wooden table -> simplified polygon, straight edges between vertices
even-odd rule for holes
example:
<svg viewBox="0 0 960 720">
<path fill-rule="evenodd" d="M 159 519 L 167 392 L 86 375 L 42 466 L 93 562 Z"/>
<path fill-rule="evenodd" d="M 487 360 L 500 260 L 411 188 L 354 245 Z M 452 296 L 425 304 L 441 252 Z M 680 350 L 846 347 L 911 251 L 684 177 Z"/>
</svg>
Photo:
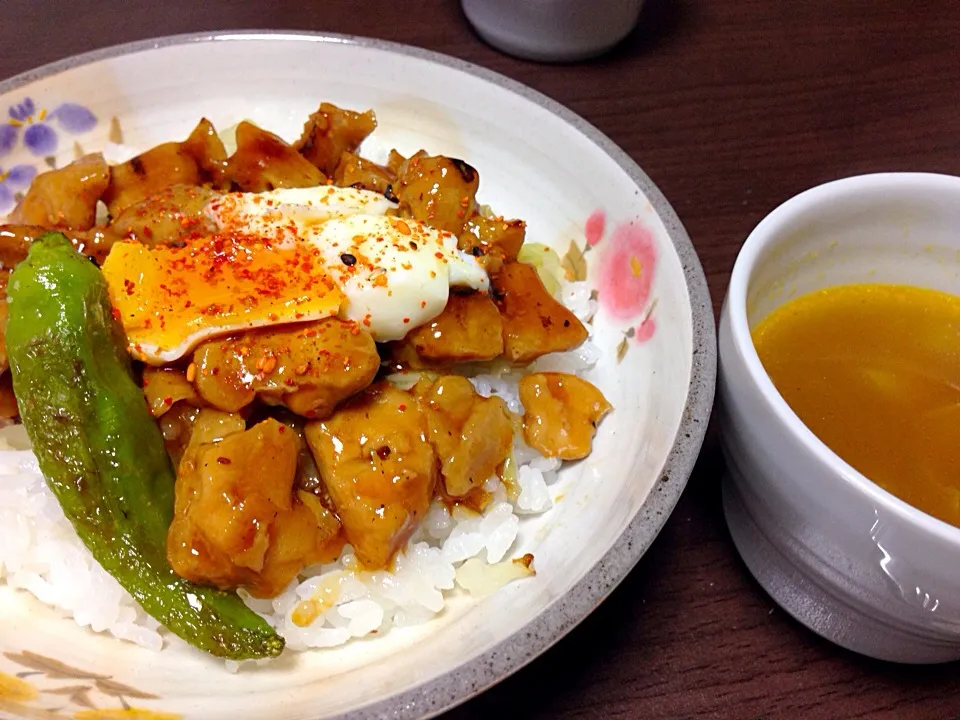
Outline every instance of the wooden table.
<svg viewBox="0 0 960 720">
<path fill-rule="evenodd" d="M 771 208 L 807 187 L 841 176 L 880 170 L 918 170 L 960 174 L 960 3 L 955 0 L 648 0 L 638 29 L 610 56 L 585 64 L 552 67 L 513 60 L 484 45 L 467 26 L 455 0 L 384 2 L 264 0 L 4 0 L 0 6 L 0 78 L 65 56 L 125 41 L 188 31 L 268 27 L 322 30 L 374 36 L 426 47 L 492 68 L 552 96 L 595 124 L 638 161 L 671 201 L 698 248 L 718 310 L 737 250 L 748 233 Z M 680 504 L 653 547 L 614 595 L 557 647 L 512 678 L 449 715 L 458 720 L 493 717 L 582 718 L 713 718 L 960 717 L 960 667 L 906 668 L 867 660 L 826 643 L 787 617 L 751 579 L 733 548 L 720 510 L 719 485 L 723 470 L 713 432 Z"/>
</svg>

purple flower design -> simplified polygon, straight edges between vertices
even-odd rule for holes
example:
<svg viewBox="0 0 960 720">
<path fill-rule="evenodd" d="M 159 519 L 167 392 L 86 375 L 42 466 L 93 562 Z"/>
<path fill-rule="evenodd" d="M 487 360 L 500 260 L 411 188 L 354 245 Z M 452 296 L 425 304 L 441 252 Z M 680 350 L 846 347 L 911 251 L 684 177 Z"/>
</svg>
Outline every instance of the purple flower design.
<svg viewBox="0 0 960 720">
<path fill-rule="evenodd" d="M 13 166 L 8 172 L 0 168 L 0 214 L 5 214 L 12 210 L 16 203 L 16 193 L 27 190 L 38 171 L 34 166 L 21 164 Z"/>
<path fill-rule="evenodd" d="M 11 151 L 22 133 L 23 144 L 33 155 L 43 157 L 54 153 L 58 146 L 58 136 L 54 125 L 70 134 L 77 134 L 89 131 L 97 124 L 97 118 L 88 108 L 75 103 L 64 103 L 49 111 L 42 108 L 38 109 L 34 101 L 28 97 L 21 102 L 8 107 L 9 120 L 0 127 L 0 157 Z"/>
<path fill-rule="evenodd" d="M 18 135 L 18 128 L 8 124 L 0 125 L 0 156 L 5 155 L 12 150 L 16 143 Z"/>
</svg>

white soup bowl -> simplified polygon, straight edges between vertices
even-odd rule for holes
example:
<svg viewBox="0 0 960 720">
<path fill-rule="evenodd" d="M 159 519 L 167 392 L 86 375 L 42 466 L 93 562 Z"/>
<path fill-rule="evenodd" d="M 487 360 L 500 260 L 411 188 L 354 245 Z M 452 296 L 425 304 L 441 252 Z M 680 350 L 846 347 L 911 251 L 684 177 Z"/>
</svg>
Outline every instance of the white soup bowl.
<svg viewBox="0 0 960 720">
<path fill-rule="evenodd" d="M 807 428 L 782 398 L 761 364 L 750 331 L 773 310 L 800 295 L 826 287 L 855 283 L 903 283 L 960 295 L 960 178 L 918 173 L 893 173 L 855 177 L 825 184 L 798 195 L 770 213 L 747 238 L 734 268 L 720 323 L 720 418 L 729 472 L 724 484 L 724 507 L 732 537 L 747 566 L 765 590 L 790 614 L 815 632 L 844 647 L 880 659 L 911 663 L 939 662 L 960 659 L 960 530 L 911 506 L 876 485 L 836 455 Z"/>
</svg>

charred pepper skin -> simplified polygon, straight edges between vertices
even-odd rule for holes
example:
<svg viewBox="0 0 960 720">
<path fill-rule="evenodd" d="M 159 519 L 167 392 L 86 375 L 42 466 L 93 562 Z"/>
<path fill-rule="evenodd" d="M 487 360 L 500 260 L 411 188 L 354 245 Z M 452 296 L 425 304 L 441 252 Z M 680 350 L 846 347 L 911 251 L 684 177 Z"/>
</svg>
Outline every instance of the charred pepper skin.
<svg viewBox="0 0 960 720">
<path fill-rule="evenodd" d="M 112 314 L 106 283 L 97 267 L 76 251 L 64 236 L 51 232 L 32 245 L 26 258 L 12 273 L 9 284 L 9 319 L 6 339 L 21 416 L 45 479 L 80 537 L 97 561 L 139 602 L 143 609 L 187 642 L 215 656 L 236 660 L 279 656 L 285 643 L 264 620 L 246 607 L 237 595 L 191 584 L 174 573 L 166 560 L 166 537 L 173 513 L 175 476 L 159 430 L 133 377 L 122 331 Z"/>
</svg>

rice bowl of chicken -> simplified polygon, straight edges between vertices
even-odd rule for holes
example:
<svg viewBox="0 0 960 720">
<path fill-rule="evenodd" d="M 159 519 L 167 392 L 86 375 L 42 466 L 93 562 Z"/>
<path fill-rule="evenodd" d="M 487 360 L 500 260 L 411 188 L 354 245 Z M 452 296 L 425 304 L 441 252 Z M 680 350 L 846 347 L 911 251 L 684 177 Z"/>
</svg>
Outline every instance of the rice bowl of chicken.
<svg viewBox="0 0 960 720">
<path fill-rule="evenodd" d="M 295 717 L 378 714 L 404 705 L 408 717 L 432 712 L 409 697 L 441 706 L 469 697 L 467 668 L 526 626 L 530 642 L 484 676 L 488 684 L 557 638 L 583 614 L 570 607 L 606 593 L 623 575 L 596 565 L 603 556 L 626 570 L 640 555 L 617 544 L 631 528 L 645 548 L 663 523 L 640 517 L 671 509 L 692 462 L 712 396 L 712 342 L 689 294 L 705 292 L 695 259 L 677 254 L 678 230 L 652 187 L 608 187 L 622 166 L 558 115 L 477 75 L 383 47 L 319 42 L 314 36 L 241 36 L 211 45 L 210 67 L 241 64 L 242 48 L 278 48 L 284 74 L 315 52 L 337 65 L 384 53 L 431 72 L 467 78 L 511 110 L 528 112 L 568 138 L 605 192 L 578 200 L 564 172 L 553 172 L 553 197 L 518 189 L 546 170 L 530 136 L 494 140 L 483 123 L 442 108 L 418 82 L 396 76 L 389 92 L 365 81 L 320 83 L 315 101 L 283 102 L 284 113 L 238 100 L 224 113 L 170 87 L 171 101 L 159 104 L 130 89 L 90 103 L 95 126 L 24 191 L 0 233 L 8 256 L 28 247 L 10 280 L 13 385 L 25 424 L 2 430 L 0 513 L 14 530 L 0 544 L 0 605 L 29 624 L 30 638 L 2 640 L 7 661 L 42 665 L 48 660 L 137 689 L 140 707 L 192 717 L 230 716 L 231 707 L 206 696 L 217 683 L 242 684 L 244 713 L 266 713 L 271 694 L 298 685 Z M 27 321 L 28 270 L 39 268 L 42 230 L 59 230 L 70 253 L 93 256 L 137 389 L 176 482 L 176 507 L 164 539 L 167 568 L 192 587 L 233 594 L 286 647 L 279 656 L 212 651 L 164 616 L 81 543 L 40 447 L 56 438 L 28 395 L 29 362 L 19 362 L 42 320 Z M 156 56 L 136 50 L 71 66 L 51 76 L 95 77 L 108 64 L 142 83 Z M 98 194 L 75 185 L 71 196 L 94 199 L 81 209 L 55 199 L 73 173 L 89 183 L 98 152 L 107 178 Z M 164 46 L 165 61 L 188 63 L 202 43 L 187 39 Z M 382 688 L 375 696 L 356 698 L 334 681 L 344 673 Z M 42 617 L 76 640 L 55 651 Z M 444 636 L 460 638 L 445 660 L 429 648 Z M 54 91 L 22 84 L 4 90 L 10 97 Z M 104 707 L 116 696 L 93 682 Z M 372 128 L 356 131 L 369 109 Z M 176 175 L 192 162 L 196 178 Z M 118 97 L 138 110 L 119 113 Z"/>
</svg>

